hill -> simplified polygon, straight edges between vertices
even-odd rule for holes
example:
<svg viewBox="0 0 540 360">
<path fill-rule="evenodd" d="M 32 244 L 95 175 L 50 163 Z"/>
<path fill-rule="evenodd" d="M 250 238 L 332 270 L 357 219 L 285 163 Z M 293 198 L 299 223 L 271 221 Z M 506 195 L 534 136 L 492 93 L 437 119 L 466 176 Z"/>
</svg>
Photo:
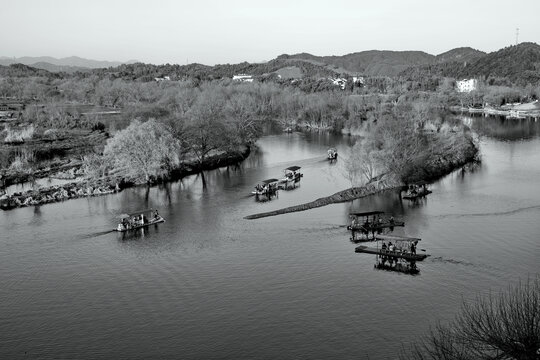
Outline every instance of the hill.
<svg viewBox="0 0 540 360">
<path fill-rule="evenodd" d="M 32 57 L 25 56 L 25 57 L 16 58 L 2 57 L 0 59 L 0 65 L 9 65 L 18 63 L 31 66 L 35 64 L 46 63 L 58 66 L 67 67 L 74 67 L 95 69 L 96 68 L 105 68 L 118 66 L 125 63 L 116 61 L 101 61 L 83 58 L 75 56 L 60 58 L 60 59 L 48 56 Z M 127 63 L 132 63 L 136 61 L 130 61 Z"/>
<path fill-rule="evenodd" d="M 156 65 L 140 63 L 128 64 L 124 64 L 117 67 L 104 69 L 94 69 L 91 73 L 101 77 L 106 76 L 114 78 L 123 78 L 127 80 L 133 80 L 150 81 L 157 77 L 169 76 L 173 80 L 185 79 L 188 78 L 202 80 L 209 80 L 225 78 L 232 78 L 234 75 L 244 73 L 252 75 L 265 77 L 274 74 L 278 75 L 281 71 L 285 71 L 288 77 L 296 77 L 300 78 L 305 76 L 315 78 L 334 76 L 340 75 L 337 71 L 330 69 L 323 65 L 319 65 L 301 60 L 275 59 L 265 63 L 251 63 L 245 62 L 237 64 L 221 64 L 213 66 L 209 66 L 201 64 L 180 65 L 176 64 Z"/>
<path fill-rule="evenodd" d="M 438 55 L 440 61 L 430 64 L 410 67 L 399 74 L 401 76 L 417 80 L 430 76 L 435 76 L 459 78 L 468 78 L 473 77 L 486 80 L 499 78 L 505 81 L 522 85 L 531 84 L 538 84 L 540 81 L 540 46 L 535 43 L 522 43 L 514 46 L 510 46 L 488 54 L 482 55 L 479 51 L 468 48 L 460 48 Z"/>
<path fill-rule="evenodd" d="M 488 54 L 469 64 L 461 70 L 460 75 L 464 77 L 483 76 L 484 78 L 495 77 L 506 78 L 513 82 L 524 84 L 530 83 L 532 84 L 540 82 L 540 45 L 533 43 L 522 43 L 517 45 L 504 48 Z"/>
<path fill-rule="evenodd" d="M 82 72 L 86 71 L 90 71 L 92 69 L 85 67 L 69 66 L 61 65 L 57 65 L 45 62 L 40 62 L 36 63 L 29 65 L 34 68 L 46 70 L 50 72 L 60 72 L 73 73 L 78 71 Z"/>
<path fill-rule="evenodd" d="M 42 69 L 39 69 L 22 64 L 13 64 L 6 66 L 0 65 L 0 76 L 11 77 L 36 77 L 34 76 L 43 77 L 54 78 L 59 76 L 56 74 L 52 74 L 52 73 Z"/>
<path fill-rule="evenodd" d="M 440 54 L 436 56 L 435 60 L 437 64 L 438 63 L 454 62 L 469 63 L 474 61 L 486 55 L 486 53 L 469 47 L 462 47 L 460 48 L 456 48 Z"/>
<path fill-rule="evenodd" d="M 357 73 L 374 76 L 394 76 L 398 74 L 402 71 L 412 66 L 427 64 L 434 62 L 435 56 L 426 53 L 421 51 L 386 51 L 373 50 L 353 53 L 341 56 L 317 56 L 305 53 L 290 55 L 284 54 L 279 56 L 277 60 L 299 60 L 315 62 L 319 65 L 329 65 L 334 67 L 341 68 L 349 72 Z"/>
</svg>

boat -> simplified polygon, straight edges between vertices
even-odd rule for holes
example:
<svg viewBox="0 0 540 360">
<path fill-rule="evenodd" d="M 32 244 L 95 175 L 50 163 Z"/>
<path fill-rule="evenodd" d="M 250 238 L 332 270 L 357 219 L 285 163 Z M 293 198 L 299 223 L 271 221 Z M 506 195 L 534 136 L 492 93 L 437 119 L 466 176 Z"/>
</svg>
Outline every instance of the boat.
<svg viewBox="0 0 540 360">
<path fill-rule="evenodd" d="M 267 196 L 269 197 L 277 194 L 278 188 L 279 180 L 275 178 L 271 178 L 262 181 L 255 186 L 255 191 L 254 189 L 251 193 L 254 195 L 259 196 Z"/>
<path fill-rule="evenodd" d="M 285 177 L 281 180 L 284 181 L 291 181 L 289 180 L 299 181 L 303 175 L 299 170 L 302 168 L 298 166 L 291 166 L 285 169 L 284 168 Z"/>
<path fill-rule="evenodd" d="M 298 170 L 302 167 L 296 166 L 292 166 L 285 169 L 284 170 L 284 177 L 279 180 L 278 188 L 283 189 L 288 189 L 291 185 L 294 189 L 296 187 L 296 183 L 304 176 Z"/>
<path fill-rule="evenodd" d="M 327 158 L 330 160 L 336 160 L 338 156 L 338 153 L 336 148 L 330 148 L 327 152 Z"/>
<path fill-rule="evenodd" d="M 482 107 L 469 107 L 468 109 L 469 113 L 482 113 L 484 112 L 484 108 Z"/>
<path fill-rule="evenodd" d="M 420 182 L 418 183 L 409 185 L 405 195 L 401 197 L 404 199 L 413 200 L 414 200 L 418 199 L 432 193 L 432 191 L 427 188 L 428 183 L 424 182 Z"/>
<path fill-rule="evenodd" d="M 401 272 L 411 274 L 415 274 L 420 273 L 415 262 L 422 261 L 430 255 L 425 253 L 417 254 L 417 244 L 422 239 L 413 237 L 407 237 L 391 235 L 380 235 L 375 238 L 376 247 L 368 247 L 363 245 L 356 247 L 355 252 L 359 253 L 376 254 L 376 261 L 374 268 L 378 269 Z M 423 248 L 421 251 L 425 251 Z"/>
<path fill-rule="evenodd" d="M 404 222 L 395 220 L 392 215 L 388 218 L 383 218 L 384 211 L 371 211 L 367 212 L 352 212 L 348 215 L 352 220 L 350 225 L 346 228 L 352 232 L 351 241 L 355 242 L 366 241 L 375 241 L 375 233 L 380 233 L 384 229 L 388 229 L 393 230 L 394 227 L 399 226 L 404 226 Z"/>
<path fill-rule="evenodd" d="M 524 111 L 514 110 L 510 110 L 508 116 L 507 114 L 506 118 L 511 119 L 524 119 L 526 118 L 525 113 Z"/>
<path fill-rule="evenodd" d="M 162 216 L 158 214 L 157 210 L 148 209 L 150 210 L 145 210 L 136 212 L 131 214 L 122 214 L 120 217 L 121 221 L 117 227 L 114 231 L 121 232 L 125 232 L 134 230 L 150 226 L 156 224 L 165 222 L 165 220 Z"/>
</svg>

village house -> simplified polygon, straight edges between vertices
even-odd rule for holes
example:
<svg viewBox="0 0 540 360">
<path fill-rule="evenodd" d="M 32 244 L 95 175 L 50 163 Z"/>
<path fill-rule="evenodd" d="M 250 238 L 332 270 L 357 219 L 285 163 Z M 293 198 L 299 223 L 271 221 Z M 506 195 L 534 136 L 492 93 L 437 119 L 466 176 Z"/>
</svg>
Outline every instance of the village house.
<svg viewBox="0 0 540 360">
<path fill-rule="evenodd" d="M 478 83 L 479 82 L 475 79 L 464 79 L 456 82 L 456 85 L 458 92 L 470 92 L 477 89 Z"/>
<path fill-rule="evenodd" d="M 166 76 L 162 77 L 157 77 L 156 76 L 155 81 L 159 82 L 162 81 L 170 81 L 170 76 Z"/>
<path fill-rule="evenodd" d="M 338 86 L 343 90 L 345 89 L 347 82 L 348 81 L 344 78 L 329 78 L 329 79 L 333 84 L 334 85 Z"/>
<path fill-rule="evenodd" d="M 237 74 L 239 75 L 234 75 L 232 79 L 234 80 L 232 81 L 245 82 L 253 82 L 253 80 L 254 80 L 252 75 L 242 74 Z"/>
<path fill-rule="evenodd" d="M 353 76 L 353 84 L 363 86 L 364 84 L 364 77 L 360 76 Z"/>
</svg>

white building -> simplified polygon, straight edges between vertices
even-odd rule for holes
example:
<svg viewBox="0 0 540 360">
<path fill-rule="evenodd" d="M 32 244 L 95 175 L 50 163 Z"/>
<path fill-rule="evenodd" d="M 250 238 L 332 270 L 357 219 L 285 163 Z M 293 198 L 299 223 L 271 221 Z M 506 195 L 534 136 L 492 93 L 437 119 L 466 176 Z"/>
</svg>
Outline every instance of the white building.
<svg viewBox="0 0 540 360">
<path fill-rule="evenodd" d="M 253 82 L 254 79 L 253 79 L 252 75 L 242 74 L 237 74 L 239 75 L 234 75 L 232 79 L 234 80 L 232 81 L 247 82 Z"/>
<path fill-rule="evenodd" d="M 157 77 L 156 76 L 155 81 L 159 82 L 162 81 L 170 81 L 170 76 L 166 76 L 162 77 Z"/>
<path fill-rule="evenodd" d="M 345 89 L 347 82 L 347 80 L 343 78 L 331 78 L 329 79 L 334 85 L 339 86 L 340 86 L 341 89 Z"/>
<path fill-rule="evenodd" d="M 470 92 L 477 89 L 478 83 L 479 82 L 475 79 L 464 79 L 462 80 L 457 82 L 456 84 L 458 92 Z"/>
<path fill-rule="evenodd" d="M 353 82 L 354 84 L 358 84 L 363 85 L 364 83 L 364 77 L 360 76 L 353 76 Z"/>
</svg>

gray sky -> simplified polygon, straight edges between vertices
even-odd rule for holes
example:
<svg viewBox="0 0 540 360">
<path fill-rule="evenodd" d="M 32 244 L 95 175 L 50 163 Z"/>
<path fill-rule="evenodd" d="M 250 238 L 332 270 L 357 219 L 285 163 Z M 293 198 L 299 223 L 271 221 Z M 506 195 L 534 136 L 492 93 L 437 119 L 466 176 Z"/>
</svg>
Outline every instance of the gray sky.
<svg viewBox="0 0 540 360">
<path fill-rule="evenodd" d="M 456 47 L 467 46 L 490 52 L 515 43 L 515 28 L 520 27 L 520 41 L 540 42 L 540 0 L 489 1 L 485 0 L 371 0 L 330 0 L 326 1 L 282 0 L 178 0 L 0 0 L 2 30 L 0 56 L 43 56 L 65 57 L 74 55 L 92 59 L 126 61 L 132 59 L 159 64 L 197 62 L 207 64 L 270 60 L 283 53 L 308 52 L 317 55 L 339 55 L 366 50 L 420 50 L 434 55 Z"/>
</svg>

